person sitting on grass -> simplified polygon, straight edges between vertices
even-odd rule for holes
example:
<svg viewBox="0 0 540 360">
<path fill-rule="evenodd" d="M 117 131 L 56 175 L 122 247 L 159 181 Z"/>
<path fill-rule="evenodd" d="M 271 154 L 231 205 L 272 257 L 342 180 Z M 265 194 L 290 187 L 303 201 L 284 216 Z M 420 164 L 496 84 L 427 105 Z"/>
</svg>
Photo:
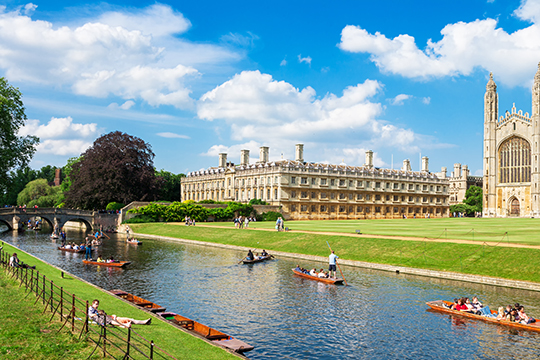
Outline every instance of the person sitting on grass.
<svg viewBox="0 0 540 360">
<path fill-rule="evenodd" d="M 95 299 L 92 304 L 88 309 L 88 315 L 91 320 L 102 326 L 111 325 L 127 328 L 131 327 L 132 324 L 141 325 L 149 325 L 151 322 L 151 318 L 144 320 L 136 320 L 131 318 L 121 317 L 114 315 L 109 316 L 103 311 L 98 309 L 99 304 L 99 300 Z"/>
<path fill-rule="evenodd" d="M 16 253 L 13 253 L 9 260 L 9 266 L 12 267 L 19 267 L 19 260 Z"/>
</svg>

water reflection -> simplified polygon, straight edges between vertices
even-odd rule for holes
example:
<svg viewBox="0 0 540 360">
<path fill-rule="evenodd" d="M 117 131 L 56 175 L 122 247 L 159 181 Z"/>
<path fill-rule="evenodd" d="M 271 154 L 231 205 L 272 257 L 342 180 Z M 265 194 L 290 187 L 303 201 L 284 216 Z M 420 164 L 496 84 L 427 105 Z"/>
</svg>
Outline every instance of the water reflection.
<svg viewBox="0 0 540 360">
<path fill-rule="evenodd" d="M 528 313 L 540 317 L 538 293 L 382 272 L 342 267 L 351 286 L 333 286 L 293 276 L 291 270 L 299 260 L 282 259 L 251 265 L 236 265 L 245 254 L 235 251 L 145 239 L 142 246 L 127 245 L 123 236 L 111 236 L 98 251 L 104 256 L 133 261 L 126 269 L 104 268 L 86 266 L 80 263 L 85 254 L 61 253 L 44 232 L 19 234 L 1 233 L 1 238 L 51 263 L 106 289 L 120 288 L 167 307 L 167 310 L 176 312 L 235 336 L 255 346 L 255 350 L 248 354 L 251 358 L 310 359 L 458 359 L 468 358 L 485 359 L 537 359 L 540 347 L 538 334 L 501 327 L 426 310 L 425 301 L 475 295 L 493 308 L 518 301 L 526 306 Z M 82 241 L 84 233 L 68 232 L 68 240 Z M 321 268 L 326 265 L 300 262 L 300 266 Z"/>
</svg>

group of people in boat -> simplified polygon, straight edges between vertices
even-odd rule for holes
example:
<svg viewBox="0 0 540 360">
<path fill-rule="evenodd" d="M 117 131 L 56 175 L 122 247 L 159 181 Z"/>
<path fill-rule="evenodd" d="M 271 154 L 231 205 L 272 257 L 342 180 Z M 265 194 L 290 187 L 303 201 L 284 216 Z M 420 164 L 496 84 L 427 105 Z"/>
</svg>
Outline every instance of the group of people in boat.
<svg viewBox="0 0 540 360">
<path fill-rule="evenodd" d="M 529 317 L 525 312 L 524 307 L 518 303 L 515 303 L 514 306 L 508 304 L 506 307 L 500 306 L 496 315 L 492 313 L 488 306 L 484 306 L 478 299 L 478 297 L 474 296 L 471 301 L 468 297 L 458 298 L 454 299 L 453 304 L 449 306 L 445 305 L 452 310 L 461 311 L 483 316 L 495 318 L 498 320 L 502 320 L 520 323 L 525 325 L 537 322 L 533 317 Z"/>
<path fill-rule="evenodd" d="M 253 254 L 251 250 L 249 250 L 247 256 L 246 255 L 246 260 L 252 261 L 253 260 L 258 260 L 263 259 L 269 256 L 269 254 L 263 249 L 261 253 L 262 254 L 260 254 L 256 252 L 255 255 Z"/>
<path fill-rule="evenodd" d="M 103 259 L 101 254 L 99 254 L 97 259 L 95 261 L 99 263 L 115 263 L 119 262 L 119 260 L 115 260 L 113 256 L 112 256 L 108 259 Z"/>
<path fill-rule="evenodd" d="M 66 249 L 81 250 L 85 250 L 86 248 L 86 244 L 84 243 L 80 243 L 82 244 L 78 245 L 74 242 L 70 243 L 67 243 L 62 245 L 61 248 Z"/>
</svg>

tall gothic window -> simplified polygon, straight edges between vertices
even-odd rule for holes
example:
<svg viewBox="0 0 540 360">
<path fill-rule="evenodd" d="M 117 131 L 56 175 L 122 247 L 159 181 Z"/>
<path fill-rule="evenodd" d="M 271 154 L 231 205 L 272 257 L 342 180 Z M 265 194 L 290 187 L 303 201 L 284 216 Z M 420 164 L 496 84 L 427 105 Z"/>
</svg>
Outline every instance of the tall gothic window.
<svg viewBox="0 0 540 360">
<path fill-rule="evenodd" d="M 499 183 L 509 183 L 530 182 L 531 176 L 531 150 L 529 142 L 524 139 L 517 137 L 512 137 L 504 142 L 499 149 Z"/>
</svg>

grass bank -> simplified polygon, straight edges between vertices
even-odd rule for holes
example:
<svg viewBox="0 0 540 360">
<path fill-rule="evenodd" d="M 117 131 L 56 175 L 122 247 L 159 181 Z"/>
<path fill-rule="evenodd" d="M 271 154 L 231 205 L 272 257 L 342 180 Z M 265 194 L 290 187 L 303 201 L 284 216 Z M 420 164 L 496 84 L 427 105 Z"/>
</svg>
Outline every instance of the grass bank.
<svg viewBox="0 0 540 360">
<path fill-rule="evenodd" d="M 497 242 L 501 241 L 531 245 L 540 245 L 540 219 L 520 218 L 459 218 L 425 219 L 387 219 L 365 220 L 329 220 L 307 221 L 286 221 L 285 226 L 293 230 L 323 232 L 354 233 L 358 230 L 365 234 L 427 238 L 457 239 L 484 242 Z M 275 224 L 271 222 L 255 222 L 250 224 L 250 227 L 273 229 Z M 215 224 L 234 227 L 233 222 L 217 223 Z"/>
<path fill-rule="evenodd" d="M 22 262 L 32 265 L 36 265 L 36 269 L 49 280 L 53 280 L 55 284 L 64 288 L 64 290 L 90 302 L 94 299 L 100 299 L 100 308 L 111 314 L 138 319 L 145 319 L 149 317 L 148 313 L 126 303 L 112 294 L 70 276 L 61 277 L 61 273 L 58 269 L 44 262 L 22 252 L 6 243 L 2 243 L 5 251 L 9 253 L 17 252 L 19 258 Z M 147 339 L 152 340 L 160 347 L 178 359 L 238 359 L 235 356 L 220 348 L 213 346 L 198 338 L 186 333 L 163 321 L 153 317 L 152 325 L 135 326 L 137 331 Z M 2 293 L 1 300 L 4 304 L 0 303 L 0 351 L 13 351 L 6 347 L 10 342 L 15 330 L 5 327 L 2 318 L 12 319 L 18 316 L 25 320 L 35 310 L 39 313 L 44 310 L 40 302 L 34 306 L 35 297 L 31 294 L 27 298 L 31 305 L 18 306 L 10 305 L 11 299 Z M 51 317 L 50 312 L 45 312 L 43 322 L 39 319 L 28 323 L 29 328 L 22 333 L 35 333 L 41 329 L 47 329 L 49 325 L 47 321 Z M 50 343 L 50 338 L 44 335 L 35 334 L 32 346 L 46 352 L 50 348 L 54 348 L 54 344 Z M 20 297 L 27 296 L 23 288 L 16 288 Z M 62 332 L 69 339 L 68 331 L 64 328 Z M 4 269 L 0 267 L 0 275 L 5 274 Z M 69 354 L 58 358 L 72 358 Z M 40 359 L 37 357 L 26 357 L 30 359 Z M 26 321 L 22 321 L 19 325 L 24 325 Z M 43 359 L 55 358 L 43 356 Z M 64 346 L 62 342 L 59 346 Z M 13 357 L 19 359 L 22 357 Z"/>
<path fill-rule="evenodd" d="M 262 249 L 321 256 L 328 256 L 327 240 L 341 258 L 345 259 L 418 268 L 488 276 L 517 280 L 540 282 L 540 249 L 506 248 L 482 245 L 477 245 L 423 241 L 404 241 L 392 239 L 357 238 L 348 236 L 287 232 L 273 232 L 250 230 L 225 229 L 205 227 L 187 227 L 180 223 L 151 223 L 147 224 L 134 224 L 130 225 L 135 232 L 139 233 L 233 245 Z M 263 223 L 257 223 L 258 227 Z"/>
</svg>

